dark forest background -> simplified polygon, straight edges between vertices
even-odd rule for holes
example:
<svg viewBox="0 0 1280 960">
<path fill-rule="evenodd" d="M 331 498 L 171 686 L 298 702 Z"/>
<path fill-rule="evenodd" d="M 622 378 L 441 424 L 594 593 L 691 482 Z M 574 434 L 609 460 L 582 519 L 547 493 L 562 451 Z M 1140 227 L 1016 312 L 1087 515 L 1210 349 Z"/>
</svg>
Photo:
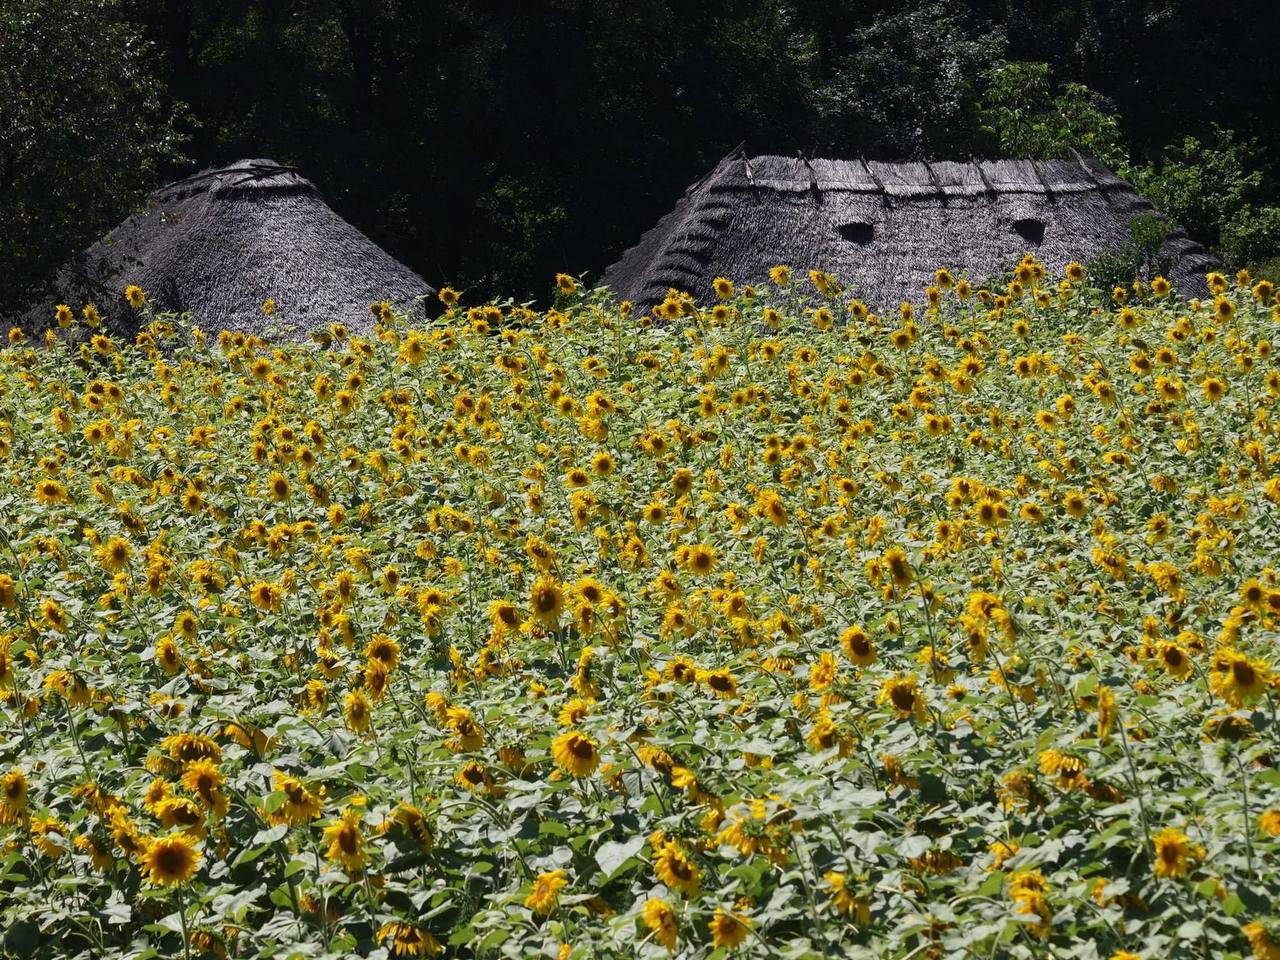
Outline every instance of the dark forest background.
<svg viewBox="0 0 1280 960">
<path fill-rule="evenodd" d="M 147 191 L 199 167 L 248 155 L 298 165 L 340 213 L 433 283 L 521 297 L 543 295 L 555 271 L 599 273 L 722 155 L 743 140 L 753 152 L 890 159 L 1003 155 L 1048 157 L 1086 148 L 1108 162 L 1226 261 L 1273 272 L 1280 249 L 1280 124 L 1280 4 L 1272 0 L 865 0 L 4 0 L 0 5 L 0 305 L 20 303 L 31 286 L 142 203 Z"/>
</svg>

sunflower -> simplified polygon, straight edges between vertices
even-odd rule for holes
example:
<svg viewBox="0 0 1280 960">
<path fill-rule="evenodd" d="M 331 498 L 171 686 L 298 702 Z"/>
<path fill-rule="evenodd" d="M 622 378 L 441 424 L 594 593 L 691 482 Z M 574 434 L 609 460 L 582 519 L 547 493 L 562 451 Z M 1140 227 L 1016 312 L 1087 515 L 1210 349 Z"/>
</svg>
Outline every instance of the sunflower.
<svg viewBox="0 0 1280 960">
<path fill-rule="evenodd" d="M 723 300 L 727 300 L 733 298 L 736 291 L 734 283 L 730 280 L 724 277 L 716 277 L 712 283 L 712 287 L 717 297 Z"/>
<path fill-rule="evenodd" d="M 744 942 L 750 931 L 751 923 L 749 919 L 739 912 L 717 908 L 710 923 L 713 947 L 717 949 L 721 948 L 732 949 Z"/>
<path fill-rule="evenodd" d="M 132 284 L 125 287 L 124 293 L 124 297 L 129 306 L 135 309 L 139 309 L 145 304 L 146 300 L 145 294 L 141 287 Z"/>
<path fill-rule="evenodd" d="M 368 862 L 369 857 L 366 847 L 366 842 L 361 830 L 361 811 L 349 806 L 341 818 L 325 828 L 323 835 L 324 841 L 329 844 L 325 855 L 329 861 L 341 866 L 350 874 L 360 873 Z"/>
<path fill-rule="evenodd" d="M 195 614 L 189 610 L 184 610 L 177 615 L 174 622 L 174 630 L 180 635 L 186 639 L 191 640 L 195 638 L 198 631 L 199 622 Z"/>
<path fill-rule="evenodd" d="M 447 745 L 451 750 L 462 751 L 472 751 L 479 750 L 485 742 L 485 736 L 483 731 L 472 715 L 471 711 L 462 707 L 452 706 L 446 709 L 445 723 L 456 735 L 456 739 L 451 741 Z"/>
<path fill-rule="evenodd" d="M 161 747 L 171 758 L 184 766 L 189 763 L 204 758 L 220 763 L 222 758 L 222 750 L 218 743 L 210 737 L 203 734 L 180 733 L 171 735 L 161 741 Z"/>
<path fill-rule="evenodd" d="M 1166 642 L 1161 644 L 1158 649 L 1158 657 L 1165 670 L 1172 676 L 1181 679 L 1190 674 L 1193 668 L 1192 662 L 1186 651 L 1178 643 Z"/>
<path fill-rule="evenodd" d="M 556 737 L 551 744 L 551 755 L 558 768 L 574 777 L 587 777 L 596 769 L 600 761 L 597 742 L 592 738 L 575 730 L 570 730 Z"/>
<path fill-rule="evenodd" d="M 156 662 L 170 675 L 177 673 L 182 665 L 181 654 L 174 639 L 167 635 L 162 637 L 157 641 L 155 653 Z"/>
<path fill-rule="evenodd" d="M 1116 710 L 1115 697 L 1110 687 L 1103 686 L 1098 689 L 1097 702 L 1097 723 L 1096 727 L 1098 739 L 1105 743 L 1109 737 L 1116 721 Z"/>
<path fill-rule="evenodd" d="M 870 921 L 870 902 L 868 898 L 854 894 L 848 889 L 846 873 L 832 871 L 823 875 L 829 887 L 828 895 L 838 913 L 848 918 L 854 919 L 859 925 L 866 926 Z"/>
<path fill-rule="evenodd" d="M 375 659 L 368 659 L 365 664 L 362 671 L 363 687 L 375 703 L 380 703 L 386 695 L 390 682 L 390 673 L 386 665 L 383 661 Z"/>
<path fill-rule="evenodd" d="M 283 597 L 283 589 L 279 584 L 262 581 L 257 581 L 251 587 L 249 593 L 250 599 L 255 606 L 263 610 L 274 612 L 279 611 Z"/>
<path fill-rule="evenodd" d="M 491 602 L 488 609 L 490 621 L 496 632 L 502 635 L 518 629 L 524 621 L 517 606 L 509 600 L 496 600 Z"/>
<path fill-rule="evenodd" d="M 37 501 L 43 504 L 48 505 L 64 502 L 68 500 L 68 493 L 66 487 L 55 479 L 44 479 L 35 484 L 34 495 Z"/>
<path fill-rule="evenodd" d="M 558 722 L 563 726 L 570 727 L 575 726 L 590 714 L 594 702 L 584 698 L 574 698 L 567 702 L 561 709 L 558 715 Z"/>
<path fill-rule="evenodd" d="M 25 773 L 21 769 L 13 768 L 0 778 L 0 825 L 13 825 L 21 822 L 27 801 L 29 786 Z"/>
<path fill-rule="evenodd" d="M 558 903 L 559 893 L 568 883 L 568 876 L 564 870 L 557 869 L 552 871 L 539 874 L 534 882 L 532 890 L 525 900 L 524 905 L 538 914 L 549 914 L 554 911 Z"/>
<path fill-rule="evenodd" d="M 99 561 L 104 570 L 111 573 L 119 572 L 127 566 L 132 554 L 132 550 L 128 542 L 119 537 L 113 537 L 102 546 L 99 552 Z"/>
<path fill-rule="evenodd" d="M 184 797 L 168 796 L 156 804 L 155 815 L 166 829 L 182 828 L 185 833 L 195 837 L 203 837 L 206 831 L 205 815 L 201 807 L 190 799 Z"/>
<path fill-rule="evenodd" d="M 642 911 L 642 915 L 645 925 L 651 932 L 653 940 L 671 952 L 675 951 L 678 940 L 678 930 L 675 912 L 667 901 L 657 897 L 652 897 L 646 901 Z"/>
<path fill-rule="evenodd" d="M 216 818 L 224 817 L 229 808 L 229 802 L 221 789 L 225 783 L 225 777 L 221 772 L 217 764 L 208 759 L 200 759 L 188 764 L 181 778 L 182 785 L 199 799 L 200 803 Z"/>
<path fill-rule="evenodd" d="M 1173 828 L 1167 828 L 1152 838 L 1155 858 L 1153 869 L 1157 876 L 1173 879 L 1186 877 L 1189 871 L 1204 855 L 1204 849 L 1191 842 L 1187 835 Z"/>
<path fill-rule="evenodd" d="M 717 551 L 709 545 L 705 544 L 682 547 L 677 553 L 677 560 L 688 572 L 704 577 L 714 571 L 718 561 Z"/>
<path fill-rule="evenodd" d="M 489 789 L 493 784 L 493 778 L 482 764 L 473 760 L 464 764 L 455 775 L 454 779 L 457 784 L 467 790 L 472 792 Z"/>
<path fill-rule="evenodd" d="M 362 690 L 356 689 L 348 694 L 345 701 L 345 719 L 347 727 L 355 732 L 362 733 L 369 731 L 372 725 L 371 711 L 369 701 Z"/>
<path fill-rule="evenodd" d="M 379 928 L 376 939 L 379 944 L 389 939 L 391 952 L 395 957 L 406 956 L 412 957 L 423 956 L 435 957 L 443 953 L 445 949 L 431 933 L 416 924 L 401 922 L 390 922 Z"/>
<path fill-rule="evenodd" d="M 196 839 L 184 833 L 171 836 L 155 838 L 147 841 L 139 864 L 146 880 L 154 886 L 174 886 L 186 883 L 196 872 L 203 853 L 196 847 Z"/>
<path fill-rule="evenodd" d="M 849 660 L 859 667 L 866 667 L 875 662 L 877 658 L 875 647 L 865 630 L 860 625 L 852 625 L 844 630 L 840 635 L 839 642 Z"/>
<path fill-rule="evenodd" d="M 1227 385 L 1223 379 L 1216 377 L 1208 377 L 1200 383 L 1202 393 L 1205 399 L 1210 402 L 1215 402 L 1221 399 L 1227 392 Z"/>
<path fill-rule="evenodd" d="M 1256 960 L 1280 960 L 1280 931 L 1270 922 L 1266 923 L 1253 921 L 1243 927 L 1242 931 L 1249 943 Z"/>
<path fill-rule="evenodd" d="M 564 596 L 562 588 L 553 578 L 544 576 L 534 583 L 530 593 L 530 608 L 536 620 L 545 627 L 554 629 L 558 623 L 564 608 Z"/>
<path fill-rule="evenodd" d="M 1085 515 L 1087 508 L 1087 502 L 1084 494 L 1078 491 L 1069 491 L 1063 496 L 1062 503 L 1064 511 L 1072 517 L 1079 518 Z"/>
<path fill-rule="evenodd" d="M 699 672 L 698 679 L 702 682 L 712 691 L 717 698 L 724 699 L 734 699 L 737 695 L 737 684 L 733 673 L 727 669 L 718 669 Z"/>
<path fill-rule="evenodd" d="M 914 717 L 921 721 L 925 716 L 925 699 L 918 687 L 917 678 L 912 674 L 896 674 L 884 681 L 876 703 L 890 705 L 900 719 Z"/>
<path fill-rule="evenodd" d="M 894 584 L 899 588 L 904 588 L 914 580 L 914 573 L 903 547 L 893 546 L 883 554 L 882 560 Z"/>
<path fill-rule="evenodd" d="M 607 476 L 613 473 L 616 468 L 617 464 L 616 458 L 609 452 L 603 451 L 597 453 L 593 456 L 591 461 L 592 469 L 598 476 Z"/>
<path fill-rule="evenodd" d="M 284 795 L 280 805 L 266 814 L 267 821 L 274 825 L 285 824 L 293 826 L 318 818 L 321 814 L 323 803 L 322 796 L 312 792 L 302 781 L 279 770 L 275 770 L 273 774 L 274 791 Z"/>
<path fill-rule="evenodd" d="M 273 471 L 267 479 L 267 492 L 270 499 L 277 502 L 283 502 L 288 500 L 291 494 L 291 484 L 289 480 L 283 473 Z"/>
<path fill-rule="evenodd" d="M 1017 871 L 1012 875 L 1009 885 L 1009 896 L 1017 905 L 1017 913 L 1034 916 L 1039 919 L 1028 925 L 1031 931 L 1040 936 L 1045 936 L 1050 932 L 1053 913 L 1048 901 L 1049 885 L 1043 876 L 1039 871 Z"/>
<path fill-rule="evenodd" d="M 1271 808 L 1265 811 L 1259 816 L 1259 826 L 1262 831 L 1271 837 L 1280 836 L 1280 809 Z"/>
<path fill-rule="evenodd" d="M 47 675 L 44 684 L 46 688 L 54 691 L 64 698 L 71 706 L 85 706 L 91 701 L 93 690 L 77 675 L 67 670 L 59 670 Z"/>
<path fill-rule="evenodd" d="M 431 826 L 423 812 L 418 807 L 402 802 L 397 804 L 379 830 L 383 833 L 394 830 L 401 831 L 406 838 L 424 852 L 432 850 L 435 840 Z"/>
<path fill-rule="evenodd" d="M 47 626 L 54 630 L 61 632 L 66 630 L 68 622 L 68 617 L 64 607 L 53 598 L 46 598 L 41 605 L 42 616 Z"/>
<path fill-rule="evenodd" d="M 1236 650 L 1226 648 L 1218 651 L 1210 681 L 1212 690 L 1234 707 L 1238 708 L 1262 695 L 1270 683 L 1270 666 L 1265 660 L 1251 659 Z"/>
<path fill-rule="evenodd" d="M 677 843 L 666 839 L 659 843 L 654 856 L 654 870 L 658 879 L 668 887 L 690 897 L 696 896 L 699 885 L 700 873 L 697 866 Z"/>
</svg>

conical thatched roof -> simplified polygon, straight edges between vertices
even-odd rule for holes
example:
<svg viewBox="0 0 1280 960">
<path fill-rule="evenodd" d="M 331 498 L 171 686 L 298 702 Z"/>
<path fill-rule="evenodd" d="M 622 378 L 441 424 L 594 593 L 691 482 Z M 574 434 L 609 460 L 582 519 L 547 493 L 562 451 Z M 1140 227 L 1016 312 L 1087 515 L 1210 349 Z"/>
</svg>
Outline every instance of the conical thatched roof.
<svg viewBox="0 0 1280 960">
<path fill-rule="evenodd" d="M 157 311 L 189 311 L 196 324 L 210 333 L 224 328 L 262 332 L 269 324 L 262 311 L 262 302 L 271 297 L 279 304 L 274 321 L 296 336 L 338 320 L 357 330 L 370 324 L 369 303 L 386 298 L 400 309 L 423 311 L 416 298 L 435 294 L 432 287 L 331 210 L 313 184 L 292 169 L 264 159 L 245 159 L 224 167 L 207 169 L 154 192 L 144 211 L 131 217 L 62 268 L 48 293 L 28 317 L 45 323 L 55 303 L 96 303 L 117 329 L 125 329 L 133 313 L 123 301 L 123 289 L 130 284 L 141 286 Z"/>
<path fill-rule="evenodd" d="M 727 156 L 606 272 L 603 281 L 620 297 L 649 307 L 673 287 L 693 294 L 701 303 L 712 297 L 711 280 L 720 275 L 745 284 L 762 282 L 776 263 L 834 272 L 869 304 L 882 309 L 920 297 L 938 266 L 977 282 L 1001 275 L 1030 250 L 1054 272 L 1073 260 L 1083 262 L 1130 239 L 1130 221 L 1154 208 L 1096 160 L 880 163 L 766 156 L 749 158 L 739 150 Z M 1203 293 L 1205 270 L 1213 264 L 1203 249 L 1176 229 L 1160 251 L 1173 263 L 1169 278 L 1182 293 Z"/>
</svg>

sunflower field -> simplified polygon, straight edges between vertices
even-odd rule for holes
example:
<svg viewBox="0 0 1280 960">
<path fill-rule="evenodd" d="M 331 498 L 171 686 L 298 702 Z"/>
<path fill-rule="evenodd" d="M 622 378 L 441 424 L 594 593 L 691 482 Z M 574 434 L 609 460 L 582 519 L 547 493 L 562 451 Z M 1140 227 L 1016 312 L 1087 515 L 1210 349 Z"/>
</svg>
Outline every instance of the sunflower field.
<svg viewBox="0 0 1280 960">
<path fill-rule="evenodd" d="M 1073 263 L 1059 280 L 1029 257 L 993 289 L 941 271 L 919 304 L 877 315 L 828 275 L 780 266 L 756 289 L 717 279 L 718 304 L 697 305 L 675 290 L 648 314 L 561 276 L 555 307 L 466 306 L 446 288 L 440 319 L 421 327 L 377 304 L 363 333 L 335 325 L 308 343 L 281 346 L 236 333 L 206 338 L 187 318 L 151 315 L 144 290 L 130 289 L 137 339 L 112 338 L 95 309 L 58 310 L 72 336 L 11 333 L 0 357 L 0 955 L 7 957 L 968 958 L 1280 957 L 1280 668 L 1273 665 L 1280 612 L 1280 371 L 1271 344 L 1280 312 L 1271 284 L 1210 274 L 1202 300 L 1179 300 L 1164 280 L 1102 291 Z"/>
</svg>

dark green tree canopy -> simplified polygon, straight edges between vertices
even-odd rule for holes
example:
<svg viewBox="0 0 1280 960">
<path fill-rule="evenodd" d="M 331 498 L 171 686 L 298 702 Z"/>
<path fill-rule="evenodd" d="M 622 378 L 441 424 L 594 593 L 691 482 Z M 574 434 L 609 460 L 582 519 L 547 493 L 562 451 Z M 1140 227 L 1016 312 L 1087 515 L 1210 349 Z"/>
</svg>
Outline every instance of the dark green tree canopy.
<svg viewBox="0 0 1280 960">
<path fill-rule="evenodd" d="M 136 204 L 181 160 L 178 113 L 166 95 L 150 45 L 113 0 L 7 0 L 0 9 L 0 197 L 0 303 L 9 302 Z"/>
</svg>

